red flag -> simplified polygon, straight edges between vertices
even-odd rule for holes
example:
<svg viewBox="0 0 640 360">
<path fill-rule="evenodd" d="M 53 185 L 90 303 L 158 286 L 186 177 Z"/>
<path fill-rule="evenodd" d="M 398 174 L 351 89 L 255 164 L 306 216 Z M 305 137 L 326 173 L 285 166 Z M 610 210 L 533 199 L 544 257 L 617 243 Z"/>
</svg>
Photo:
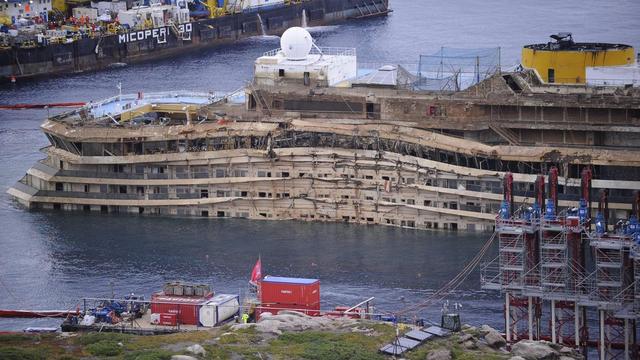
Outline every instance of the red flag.
<svg viewBox="0 0 640 360">
<path fill-rule="evenodd" d="M 257 286 L 257 282 L 262 278 L 261 263 L 261 259 L 259 258 L 254 266 L 251 274 L 251 278 L 250 283 Z"/>
</svg>

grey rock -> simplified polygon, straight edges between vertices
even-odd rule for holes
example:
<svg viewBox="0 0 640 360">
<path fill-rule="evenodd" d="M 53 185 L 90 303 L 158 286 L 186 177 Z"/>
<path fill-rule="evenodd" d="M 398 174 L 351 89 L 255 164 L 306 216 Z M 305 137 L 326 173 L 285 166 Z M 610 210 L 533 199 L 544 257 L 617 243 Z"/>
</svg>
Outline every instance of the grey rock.
<svg viewBox="0 0 640 360">
<path fill-rule="evenodd" d="M 506 340 L 497 331 L 493 330 L 488 332 L 484 335 L 485 340 L 489 346 L 495 349 L 498 349 L 506 345 Z"/>
<path fill-rule="evenodd" d="M 571 354 L 573 353 L 573 349 L 569 348 L 570 347 L 565 347 L 563 346 L 558 350 L 560 354 Z"/>
<path fill-rule="evenodd" d="M 196 355 L 206 355 L 206 351 L 202 346 L 198 344 L 193 344 L 195 345 L 188 346 L 186 349 L 186 351 L 192 353 Z"/>
<path fill-rule="evenodd" d="M 185 355 L 173 355 L 171 358 L 171 360 L 199 360 L 196 358 L 191 356 Z"/>
<path fill-rule="evenodd" d="M 428 353 L 426 359 L 427 360 L 450 360 L 452 359 L 452 355 L 450 350 L 446 349 L 436 349 L 438 350 L 433 350 Z"/>
<path fill-rule="evenodd" d="M 480 332 L 484 334 L 491 332 L 495 332 L 497 333 L 499 332 L 495 329 L 487 325 L 482 325 L 480 328 Z"/>
<path fill-rule="evenodd" d="M 463 334 L 465 335 L 461 335 L 458 340 L 458 343 L 464 343 L 468 341 L 474 340 L 474 339 L 473 335 L 469 334 Z"/>
<path fill-rule="evenodd" d="M 528 340 L 524 340 L 517 343 L 512 346 L 512 355 L 520 356 L 526 360 L 558 360 L 559 356 L 557 352 L 550 346 L 545 342 L 532 341 Z"/>
<path fill-rule="evenodd" d="M 463 347 L 468 350 L 473 350 L 478 348 L 477 344 L 473 341 L 467 341 L 463 343 Z"/>
</svg>

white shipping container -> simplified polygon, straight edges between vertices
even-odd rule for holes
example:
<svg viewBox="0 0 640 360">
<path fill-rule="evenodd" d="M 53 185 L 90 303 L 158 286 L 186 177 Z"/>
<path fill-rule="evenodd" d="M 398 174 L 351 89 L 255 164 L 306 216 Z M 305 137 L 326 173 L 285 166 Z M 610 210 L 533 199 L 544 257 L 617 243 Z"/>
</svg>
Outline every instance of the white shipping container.
<svg viewBox="0 0 640 360">
<path fill-rule="evenodd" d="M 231 318 L 237 314 L 240 307 L 238 295 L 224 294 L 220 294 L 215 296 L 204 304 L 201 307 L 199 311 L 199 320 L 201 325 L 205 327 L 214 327 L 222 322 Z"/>
</svg>

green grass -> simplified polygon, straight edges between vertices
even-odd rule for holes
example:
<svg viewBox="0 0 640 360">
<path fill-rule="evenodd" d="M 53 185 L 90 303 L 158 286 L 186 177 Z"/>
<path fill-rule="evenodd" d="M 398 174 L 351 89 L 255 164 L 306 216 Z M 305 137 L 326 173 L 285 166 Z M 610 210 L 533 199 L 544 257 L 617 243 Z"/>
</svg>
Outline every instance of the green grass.
<svg viewBox="0 0 640 360">
<path fill-rule="evenodd" d="M 85 345 L 83 346 L 94 344 L 103 341 L 116 342 L 114 343 L 121 342 L 124 344 L 128 342 L 136 336 L 126 334 L 116 333 L 98 333 L 90 332 L 88 333 L 83 333 L 75 338 L 75 342 L 80 345 Z"/>
<path fill-rule="evenodd" d="M 46 348 L 39 348 L 41 347 L 33 348 L 4 347 L 4 345 L 0 350 L 0 359 L 23 360 L 44 360 L 48 359 Z"/>
<path fill-rule="evenodd" d="M 79 358 L 126 360 L 169 360 L 173 354 L 187 354 L 184 349 L 191 344 L 200 344 L 206 349 L 206 355 L 198 358 L 215 360 L 220 359 L 239 358 L 250 360 L 263 360 L 267 358 L 277 360 L 299 359 L 314 360 L 339 360 L 346 359 L 363 360 L 389 359 L 377 352 L 380 347 L 392 341 L 395 336 L 395 328 L 387 324 L 362 321 L 351 327 L 342 329 L 338 332 L 318 331 L 291 332 L 275 337 L 269 334 L 262 334 L 253 327 L 232 331 L 227 327 L 201 331 L 149 336 L 140 336 L 115 333 L 81 333 L 74 337 L 64 338 L 54 334 L 29 335 L 25 334 L 0 334 L 0 360 L 81 359 Z M 469 360 L 476 359 L 499 360 L 508 359 L 509 355 L 487 349 L 467 350 L 458 342 L 460 334 L 453 334 L 451 337 L 430 341 L 404 355 L 411 360 L 424 360 L 429 352 L 435 349 L 447 349 L 451 350 L 453 360 Z M 371 330 L 367 332 L 352 332 L 355 328 Z"/>
<path fill-rule="evenodd" d="M 134 352 L 128 353 L 124 355 L 123 360 L 170 360 L 173 353 L 168 351 L 155 349 L 156 350 L 139 350 Z"/>
<path fill-rule="evenodd" d="M 92 355 L 99 356 L 110 357 L 119 355 L 123 352 L 123 348 L 117 342 L 108 340 L 104 340 L 94 343 L 90 344 L 85 347 L 85 350 Z"/>
<path fill-rule="evenodd" d="M 313 331 L 297 333 L 286 333 L 280 336 L 269 344 L 269 353 L 273 355 L 275 359 L 284 359 L 297 358 L 313 360 L 331 360 L 352 359 L 356 360 L 377 359 L 384 359 L 377 351 L 381 344 L 379 339 L 368 337 L 362 334 L 352 333 L 345 333 L 341 334 Z"/>
</svg>

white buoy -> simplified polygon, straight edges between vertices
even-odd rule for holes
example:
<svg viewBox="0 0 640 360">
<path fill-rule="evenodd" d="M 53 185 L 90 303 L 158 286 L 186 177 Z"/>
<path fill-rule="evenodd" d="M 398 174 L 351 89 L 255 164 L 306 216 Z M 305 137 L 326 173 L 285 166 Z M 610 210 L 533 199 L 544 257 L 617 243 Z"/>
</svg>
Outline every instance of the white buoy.
<svg viewBox="0 0 640 360">
<path fill-rule="evenodd" d="M 288 60 L 305 60 L 310 51 L 313 44 L 313 40 L 309 32 L 303 28 L 299 27 L 291 27 L 284 32 L 280 41 L 282 50 Z"/>
</svg>

